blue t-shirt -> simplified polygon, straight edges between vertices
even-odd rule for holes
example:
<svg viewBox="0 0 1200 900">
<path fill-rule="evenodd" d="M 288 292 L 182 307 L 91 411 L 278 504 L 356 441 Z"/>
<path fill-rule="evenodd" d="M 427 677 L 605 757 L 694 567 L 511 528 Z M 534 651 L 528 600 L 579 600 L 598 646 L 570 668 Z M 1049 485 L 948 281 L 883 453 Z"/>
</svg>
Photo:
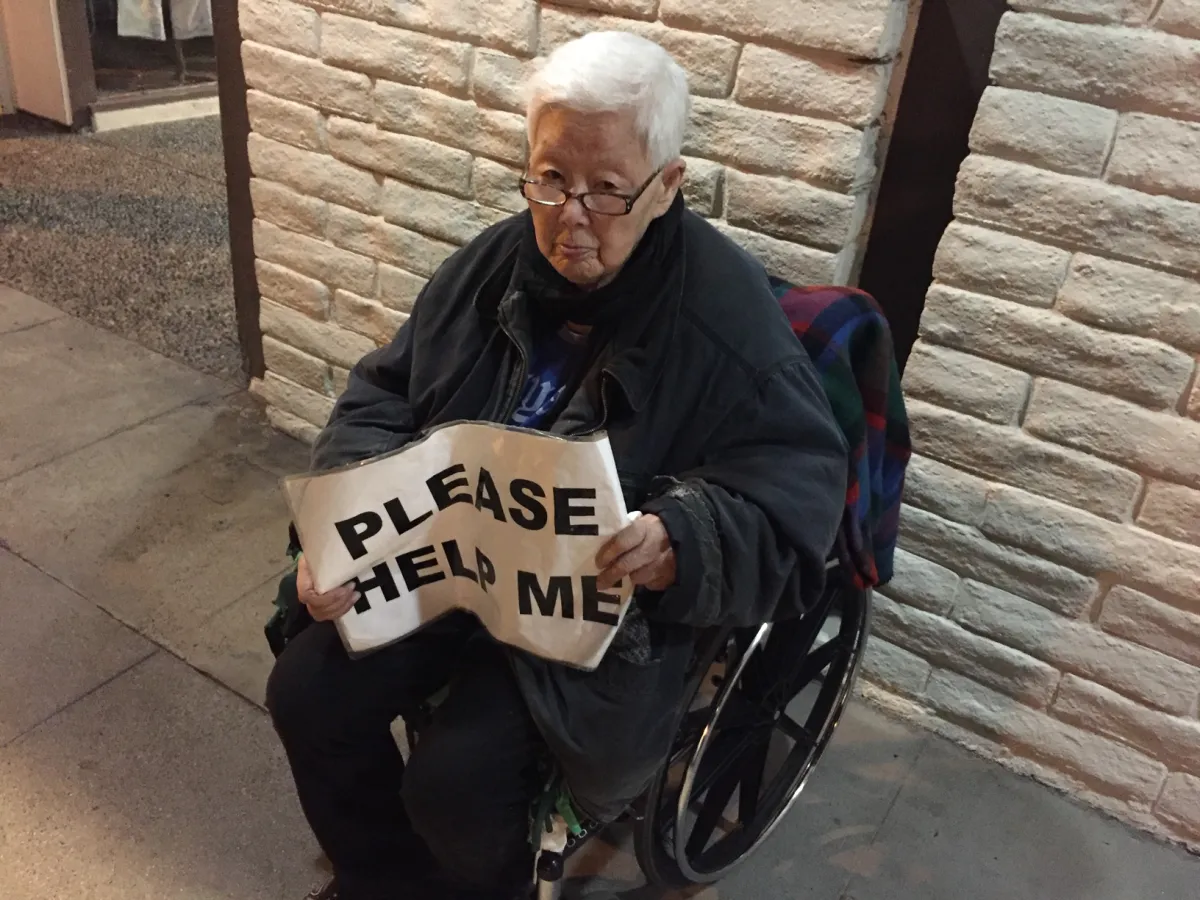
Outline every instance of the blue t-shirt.
<svg viewBox="0 0 1200 900">
<path fill-rule="evenodd" d="M 544 338 L 535 346 L 520 400 L 509 421 L 511 425 L 531 429 L 540 429 L 550 414 L 554 412 L 564 392 L 573 385 L 587 359 L 588 335 L 564 325 L 556 332 Z"/>
</svg>

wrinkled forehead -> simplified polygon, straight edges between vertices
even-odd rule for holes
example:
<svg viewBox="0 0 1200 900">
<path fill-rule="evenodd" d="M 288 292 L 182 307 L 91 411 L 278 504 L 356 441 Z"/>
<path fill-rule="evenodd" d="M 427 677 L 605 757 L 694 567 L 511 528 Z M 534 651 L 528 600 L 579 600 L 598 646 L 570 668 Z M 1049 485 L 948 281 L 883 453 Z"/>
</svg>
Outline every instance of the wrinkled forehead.
<svg viewBox="0 0 1200 900">
<path fill-rule="evenodd" d="M 543 105 L 531 112 L 530 143 L 530 164 L 555 162 L 562 165 L 570 164 L 581 167 L 618 169 L 622 171 L 637 172 L 649 166 L 647 148 L 637 129 L 635 113 L 629 110 L 609 111 L 579 111 L 559 105 Z"/>
</svg>

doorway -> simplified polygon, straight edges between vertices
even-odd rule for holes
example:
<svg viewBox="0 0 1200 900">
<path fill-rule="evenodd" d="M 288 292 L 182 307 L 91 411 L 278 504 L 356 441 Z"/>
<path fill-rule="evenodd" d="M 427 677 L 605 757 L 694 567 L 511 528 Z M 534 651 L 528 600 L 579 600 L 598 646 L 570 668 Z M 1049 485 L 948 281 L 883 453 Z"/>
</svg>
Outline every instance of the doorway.
<svg viewBox="0 0 1200 900">
<path fill-rule="evenodd" d="M 137 93 L 215 84 L 217 79 L 215 50 L 211 30 L 211 10 L 198 9 L 193 21 L 185 21 L 181 30 L 172 18 L 182 7 L 169 2 L 120 4 L 119 0 L 87 0 L 90 39 L 98 97 L 102 101 Z M 208 34 L 191 35 L 195 25 L 205 23 Z M 131 10 L 151 9 L 151 16 L 131 14 Z"/>
<path fill-rule="evenodd" d="M 1007 0 L 923 0 L 907 74 L 902 90 L 859 285 L 877 299 L 890 322 L 901 371 L 917 338 L 925 296 L 933 280 L 933 260 L 944 231 L 953 218 L 953 202 L 958 171 L 968 152 L 969 136 L 983 92 L 989 83 L 989 69 L 999 22 L 1007 7 Z"/>
</svg>

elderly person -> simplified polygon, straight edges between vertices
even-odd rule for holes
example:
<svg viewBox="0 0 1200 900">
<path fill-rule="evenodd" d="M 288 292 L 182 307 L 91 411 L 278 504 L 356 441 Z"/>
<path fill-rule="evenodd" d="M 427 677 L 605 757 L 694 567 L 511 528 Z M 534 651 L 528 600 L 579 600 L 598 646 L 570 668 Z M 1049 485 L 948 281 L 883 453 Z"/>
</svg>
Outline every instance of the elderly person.
<svg viewBox="0 0 1200 900">
<path fill-rule="evenodd" d="M 814 371 L 771 293 L 764 268 L 684 204 L 681 150 L 690 107 L 686 75 L 661 47 L 630 34 L 600 32 L 555 51 L 531 80 L 528 111 L 529 165 L 519 187 L 530 209 L 489 229 L 446 261 L 430 281 L 393 342 L 360 361 L 313 451 L 315 470 L 395 451 L 431 428 L 457 420 L 484 420 L 572 436 L 607 430 L 628 506 L 644 514 L 600 551 L 601 586 L 631 578 L 636 600 L 597 671 L 573 670 L 497 644 L 467 614 L 454 614 L 367 658 L 349 660 L 332 623 L 356 602 L 352 586 L 318 596 L 302 558 L 297 577 L 300 598 L 316 621 L 288 644 L 269 680 L 268 705 L 288 756 L 305 814 L 334 868 L 334 880 L 311 896 L 323 898 L 512 897 L 530 880 L 529 813 L 551 766 L 563 773 L 574 803 L 589 816 L 609 821 L 644 790 L 666 757 L 698 629 L 719 624 L 752 625 L 801 609 L 818 593 L 845 499 L 848 454 Z M 450 690 L 405 767 L 389 727 L 445 685 Z"/>
</svg>

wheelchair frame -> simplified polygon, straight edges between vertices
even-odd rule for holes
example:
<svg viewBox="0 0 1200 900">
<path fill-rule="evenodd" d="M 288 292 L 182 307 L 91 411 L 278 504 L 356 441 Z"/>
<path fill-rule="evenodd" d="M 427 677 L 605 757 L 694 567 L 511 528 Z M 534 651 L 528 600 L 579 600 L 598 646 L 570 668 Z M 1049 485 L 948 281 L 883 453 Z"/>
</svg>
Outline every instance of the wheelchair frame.
<svg viewBox="0 0 1200 900">
<path fill-rule="evenodd" d="M 688 701 L 680 713 L 673 750 L 649 789 L 626 815 L 635 822 L 635 848 L 640 867 L 650 884 L 667 890 L 715 882 L 741 864 L 765 842 L 798 799 L 829 742 L 852 693 L 870 631 L 871 591 L 855 588 L 842 568 L 831 562 L 829 583 L 818 603 L 801 618 L 744 630 L 725 628 L 713 630 L 701 642 L 689 680 Z M 538 860 L 534 900 L 559 900 L 566 863 L 600 827 L 590 822 L 583 836 L 567 839 L 562 850 L 545 842 Z M 779 774 L 764 788 L 763 781 L 776 730 L 793 743 Z M 803 725 L 791 719 L 786 707 L 811 685 L 817 685 L 815 702 Z M 737 790 L 738 819 L 714 845 L 709 843 Z M 818 645 L 836 611 L 839 615 L 837 635 Z M 717 688 L 708 707 L 693 708 L 710 684 Z"/>
</svg>

